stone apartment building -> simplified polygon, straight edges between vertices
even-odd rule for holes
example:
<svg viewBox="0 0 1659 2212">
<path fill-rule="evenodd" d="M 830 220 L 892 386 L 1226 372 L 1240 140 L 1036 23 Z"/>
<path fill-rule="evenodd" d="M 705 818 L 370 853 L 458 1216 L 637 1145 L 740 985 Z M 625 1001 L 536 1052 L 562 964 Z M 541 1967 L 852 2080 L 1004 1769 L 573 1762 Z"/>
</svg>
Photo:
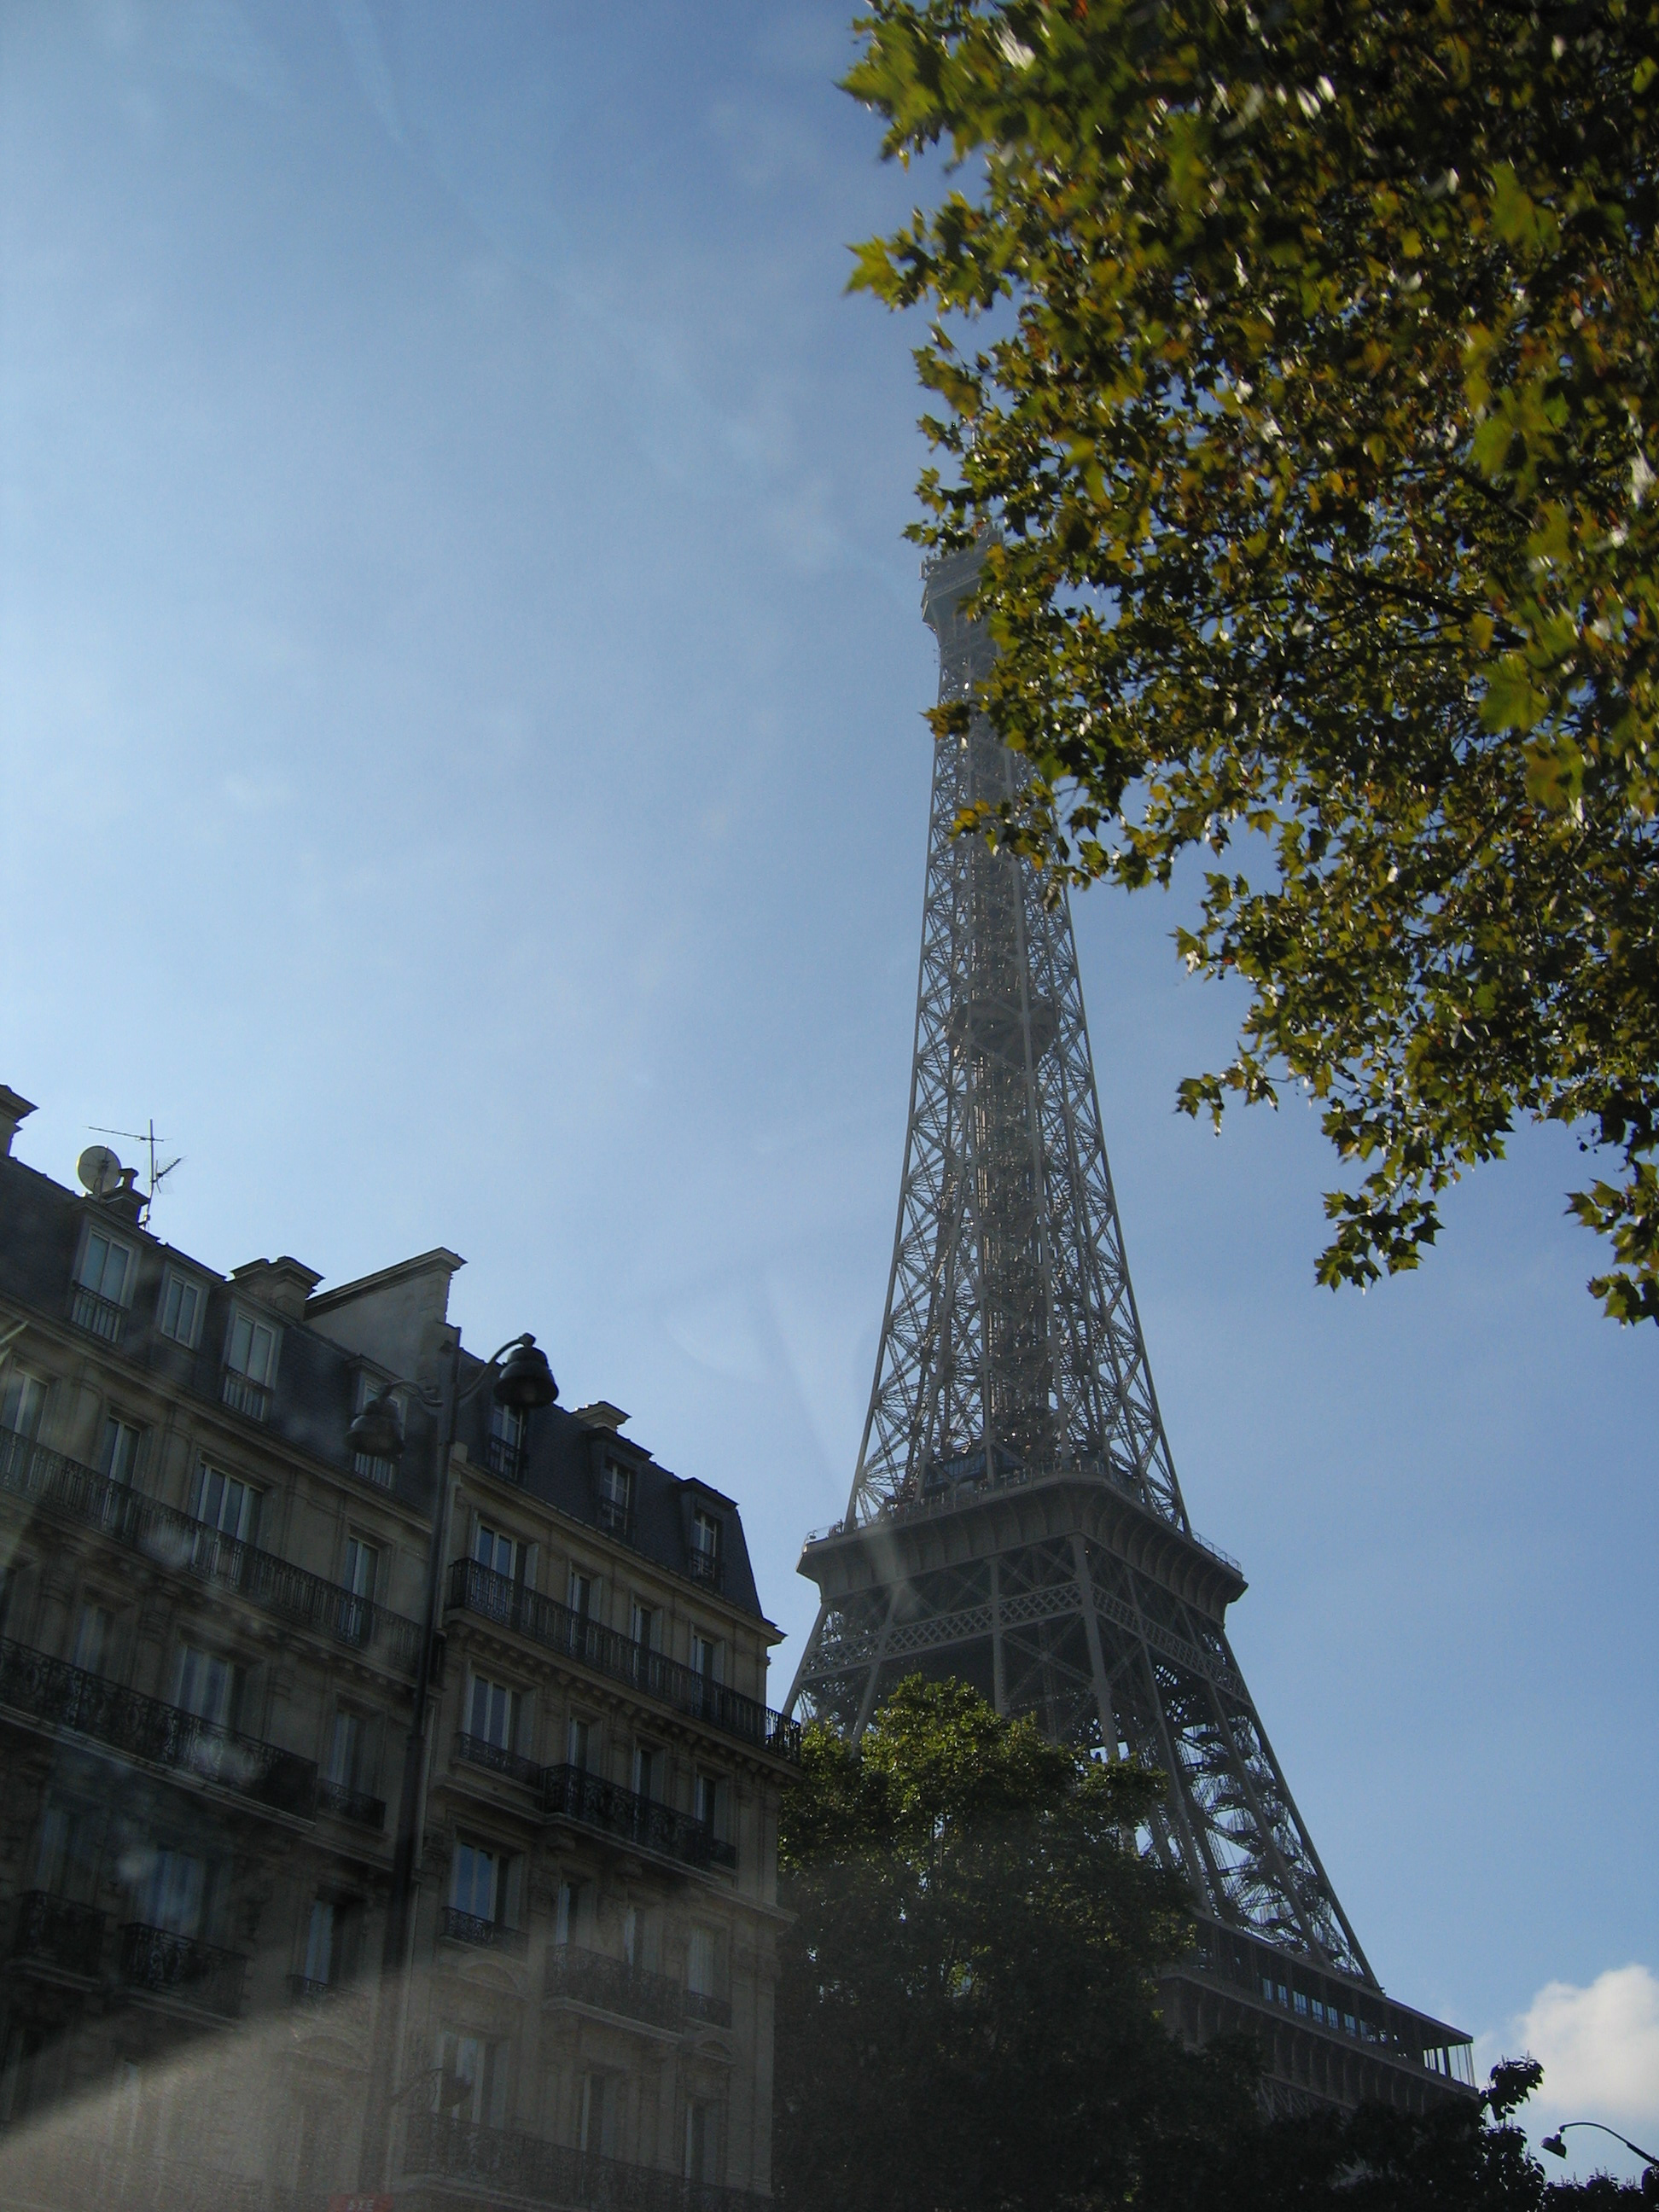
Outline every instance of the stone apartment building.
<svg viewBox="0 0 1659 2212">
<path fill-rule="evenodd" d="M 0 1087 L 0 2206 L 96 2203 L 323 2212 L 331 2197 L 367 2193 L 407 2209 L 520 2204 L 733 2212 L 769 2193 L 777 1810 L 799 1750 L 795 1729 L 764 1705 L 769 1644 L 734 1501 L 658 1465 L 609 1404 L 563 1411 L 532 1339 L 481 1362 L 447 1318 L 455 1254 L 435 1250 L 333 1290 L 289 1257 L 216 1273 L 152 1235 L 131 1173 L 94 1159 L 89 1192 L 74 1193 L 10 1156 L 28 1102 Z"/>
</svg>

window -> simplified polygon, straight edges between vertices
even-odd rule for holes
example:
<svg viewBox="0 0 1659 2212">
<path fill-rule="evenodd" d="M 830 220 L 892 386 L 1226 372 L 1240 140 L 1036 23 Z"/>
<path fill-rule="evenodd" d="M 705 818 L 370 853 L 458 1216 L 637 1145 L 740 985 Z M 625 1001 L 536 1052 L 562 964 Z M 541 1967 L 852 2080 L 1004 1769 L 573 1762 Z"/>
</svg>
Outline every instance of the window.
<svg viewBox="0 0 1659 2212">
<path fill-rule="evenodd" d="M 173 1267 L 168 1267 L 164 1274 L 157 1314 L 157 1327 L 162 1334 L 188 1348 L 195 1346 L 204 1301 L 200 1285 Z"/>
<path fill-rule="evenodd" d="M 39 1429 L 46 1402 L 46 1386 L 40 1378 L 19 1370 L 0 1376 L 0 1428 L 32 1439 Z"/>
<path fill-rule="evenodd" d="M 136 1472 L 141 1431 L 137 1426 L 112 1415 L 106 1419 L 98 1460 L 99 1472 L 112 1481 L 124 1485 L 131 1483 Z"/>
<path fill-rule="evenodd" d="M 515 1481 L 522 1478 L 526 1416 L 520 1409 L 495 1402 L 491 1408 L 490 1427 L 488 1443 L 488 1465 L 493 1473 Z"/>
<path fill-rule="evenodd" d="M 562 1947 L 581 1942 L 590 1917 L 586 1908 L 586 1901 L 591 1886 L 566 1879 L 560 1883 L 555 1924 L 555 1942 Z"/>
<path fill-rule="evenodd" d="M 330 1987 L 335 1980 L 337 1908 L 331 1900 L 319 1898 L 313 1902 L 308 1922 L 303 1978 L 309 1984 L 319 1987 Z"/>
<path fill-rule="evenodd" d="M 715 2181 L 718 2167 L 718 2106 L 711 2100 L 693 2098 L 687 2104 L 684 2172 L 686 2179 L 694 2184 L 707 2184 Z"/>
<path fill-rule="evenodd" d="M 269 1389 L 274 1376 L 277 1346 L 277 1334 L 270 1325 L 238 1309 L 233 1315 L 225 1364 L 229 1370 L 258 1389 Z"/>
<path fill-rule="evenodd" d="M 717 1583 L 720 1577 L 720 1524 L 715 1516 L 699 1507 L 694 1511 L 692 1527 L 691 1571 L 697 1579 Z"/>
<path fill-rule="evenodd" d="M 724 1838 L 726 1802 L 726 1787 L 722 1778 L 700 1771 L 696 1778 L 694 1788 L 694 1816 L 717 1837 Z"/>
<path fill-rule="evenodd" d="M 691 1929 L 688 1944 L 686 1989 L 693 1995 L 713 1997 L 716 1993 L 716 1940 L 713 1929 L 701 1926 Z"/>
<path fill-rule="evenodd" d="M 118 1336 L 135 1269 L 132 1252 L 100 1230 L 89 1229 L 82 1251 L 71 1303 L 71 1319 L 76 1325 L 112 1342 Z"/>
<path fill-rule="evenodd" d="M 484 1743 L 501 1751 L 512 1752 L 516 1747 L 521 1695 L 518 1690 L 481 1675 L 473 1676 L 468 1733 L 475 1741 Z"/>
<path fill-rule="evenodd" d="M 477 2035 L 447 2031 L 439 2035 L 439 2066 L 434 2080 L 434 2100 L 439 2112 L 474 2124 L 501 2128 L 507 2122 L 510 2046 L 503 2042 L 489 2042 Z"/>
<path fill-rule="evenodd" d="M 634 1765 L 634 1789 L 639 1797 L 648 1802 L 658 1802 L 665 1772 L 665 1755 L 662 1751 L 640 1745 L 635 1748 Z"/>
<path fill-rule="evenodd" d="M 147 1880 L 141 1888 L 137 1906 L 143 1923 L 165 1933 L 190 1939 L 199 1935 L 204 1917 L 208 1887 L 206 1863 L 199 1857 L 167 1848 L 157 1850 Z"/>
<path fill-rule="evenodd" d="M 616 2154 L 617 2111 L 620 2100 L 617 2094 L 618 2085 L 610 2075 L 597 2071 L 586 2073 L 582 2079 L 579 2122 L 579 2148 L 583 2154 L 611 2158 Z"/>
<path fill-rule="evenodd" d="M 631 1607 L 630 1633 L 634 1641 L 648 1650 L 657 1650 L 660 1646 L 660 1611 L 635 1600 Z"/>
<path fill-rule="evenodd" d="M 380 1554 L 377 1547 L 354 1535 L 347 1540 L 343 1585 L 347 1595 L 340 1601 L 340 1632 L 352 1642 L 367 1641 L 373 1626 L 373 1607 Z"/>
<path fill-rule="evenodd" d="M 48 1805 L 43 1815 L 36 1856 L 34 1887 L 52 1895 L 89 1896 L 95 1859 L 95 1819 L 92 1813 L 56 1803 Z"/>
<path fill-rule="evenodd" d="M 489 1846 L 460 1841 L 457 1846 L 452 1870 L 451 1910 L 472 1920 L 494 1925 L 517 1926 L 521 1859 Z"/>
<path fill-rule="evenodd" d="M 70 1663 L 86 1673 L 97 1674 L 102 1669 L 111 1638 L 112 1618 L 109 1609 L 91 1601 L 81 1607 Z"/>
<path fill-rule="evenodd" d="M 258 1521 L 258 1493 L 247 1483 L 204 1463 L 199 1471 L 191 1516 L 207 1528 L 233 1540 L 252 1542 Z M 198 1544 L 198 1560 L 203 1550 Z"/>
<path fill-rule="evenodd" d="M 514 1576 L 519 1547 L 512 1535 L 479 1521 L 475 1533 L 473 1557 L 480 1565 L 510 1580 Z"/>
<path fill-rule="evenodd" d="M 598 1578 L 586 1571 L 573 1567 L 569 1575 L 568 1595 L 568 1604 L 570 1610 L 584 1620 L 594 1617 L 598 1609 Z"/>
<path fill-rule="evenodd" d="M 599 1525 L 608 1533 L 626 1538 L 630 1528 L 632 1476 L 629 1470 L 608 1459 L 601 1463 L 599 1473 Z"/>
<path fill-rule="evenodd" d="M 569 1723 L 568 1753 L 568 1762 L 573 1768 L 584 1772 L 589 1771 L 592 1741 L 592 1723 L 585 1717 L 573 1717 Z"/>
<path fill-rule="evenodd" d="M 241 1687 L 241 1669 L 226 1658 L 186 1642 L 180 1654 L 177 1703 L 186 1712 L 214 1728 L 235 1728 Z"/>
<path fill-rule="evenodd" d="M 329 1736 L 324 1779 L 341 1789 L 354 1790 L 357 1787 L 362 1741 L 362 1718 L 356 1713 L 342 1709 L 336 1713 Z"/>
<path fill-rule="evenodd" d="M 721 1647 L 717 1639 L 694 1630 L 691 1636 L 691 1662 L 694 1671 L 708 1683 L 719 1682 L 722 1675 Z"/>
</svg>

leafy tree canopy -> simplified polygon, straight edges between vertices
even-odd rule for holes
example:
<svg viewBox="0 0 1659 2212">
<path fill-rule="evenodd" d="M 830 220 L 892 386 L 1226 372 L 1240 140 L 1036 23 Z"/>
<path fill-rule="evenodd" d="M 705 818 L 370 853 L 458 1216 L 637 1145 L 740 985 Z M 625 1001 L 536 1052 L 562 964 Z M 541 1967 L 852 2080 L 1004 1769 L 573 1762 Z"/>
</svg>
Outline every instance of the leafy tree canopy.
<svg viewBox="0 0 1659 2212">
<path fill-rule="evenodd" d="M 1023 799 L 975 826 L 1042 860 L 1062 882 L 1165 883 L 1188 849 L 1211 854 L 1200 910 L 1176 941 L 1195 971 L 1243 977 L 1251 994 L 1231 1063 L 1181 1088 L 1194 1115 L 1305 1085 L 1356 1186 L 1331 1193 L 1321 1278 L 1334 1285 L 1415 1265 L 1438 1228 L 1437 1195 L 1526 1117 L 1569 1123 L 1616 1158 L 1571 1204 L 1612 1248 L 1593 1290 L 1618 1319 L 1659 1318 L 1658 497 L 1655 146 L 1659 0 L 873 0 L 848 88 L 884 116 L 890 156 L 941 145 L 964 167 L 935 208 L 860 250 L 854 280 L 896 307 L 926 301 L 939 319 L 916 360 L 942 410 L 923 420 L 940 460 L 922 477 L 922 543 L 951 547 L 993 526 L 980 599 L 1001 650 L 983 704 L 1032 771 Z"/>
<path fill-rule="evenodd" d="M 940 2212 L 1129 2201 L 1158 2174 L 1251 2122 L 1250 2069 L 1236 2053 L 1188 2054 L 1164 2033 L 1156 2012 L 1156 1967 L 1186 1948 L 1190 1925 L 1181 1893 L 1135 1850 L 1135 1831 L 1162 1796 L 1161 1778 L 1046 1743 L 1030 1722 L 1002 1720 L 969 1688 L 912 1679 L 896 1692 L 854 1751 L 821 1726 L 806 1731 L 800 1784 L 787 1796 L 780 1846 L 783 1901 L 797 1917 L 782 1945 L 776 2021 L 775 2186 L 789 2212 L 881 2212 L 901 2204 Z"/>
</svg>

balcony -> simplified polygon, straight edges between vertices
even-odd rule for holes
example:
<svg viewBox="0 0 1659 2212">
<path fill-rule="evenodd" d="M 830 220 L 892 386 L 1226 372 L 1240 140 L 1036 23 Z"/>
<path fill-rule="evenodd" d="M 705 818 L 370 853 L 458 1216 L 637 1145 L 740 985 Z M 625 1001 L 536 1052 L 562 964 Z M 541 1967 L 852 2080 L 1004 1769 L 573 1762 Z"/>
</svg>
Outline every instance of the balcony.
<svg viewBox="0 0 1659 2212">
<path fill-rule="evenodd" d="M 486 1463 L 489 1472 L 515 1485 L 523 1485 L 527 1455 L 524 1443 L 491 1434 L 487 1441 Z"/>
<path fill-rule="evenodd" d="M 156 1995 L 173 1996 L 222 2017 L 234 2016 L 240 2009 L 246 1960 L 237 1954 L 208 1943 L 140 1923 L 130 1923 L 121 1930 L 120 1974 L 127 1986 Z"/>
<path fill-rule="evenodd" d="M 644 1797 L 576 1766 L 565 1765 L 545 1768 L 543 1778 L 543 1810 L 547 1820 L 563 1819 L 693 1866 L 732 1868 L 736 1863 L 735 1848 L 715 1836 L 712 1827 L 674 1808 Z"/>
<path fill-rule="evenodd" d="M 458 1756 L 464 1761 L 501 1775 L 523 1786 L 537 1791 L 541 1786 L 543 1770 L 538 1763 L 505 1747 L 463 1732 L 457 1738 Z"/>
<path fill-rule="evenodd" d="M 267 1420 L 272 1392 L 246 1376 L 227 1369 L 222 1380 L 222 1401 L 229 1409 L 252 1420 L 263 1424 Z"/>
<path fill-rule="evenodd" d="M 12 1950 L 14 1960 L 94 1979 L 100 1973 L 106 1915 L 92 1908 L 37 1889 L 20 1896 Z"/>
<path fill-rule="evenodd" d="M 528 1946 L 526 1931 L 471 1914 L 450 1905 L 441 1909 L 439 1933 L 447 1941 L 521 1956 Z"/>
<path fill-rule="evenodd" d="M 72 1286 L 70 1312 L 72 1325 L 113 1346 L 119 1341 L 126 1310 L 120 1304 L 82 1285 Z"/>
<path fill-rule="evenodd" d="M 601 1532 L 625 1543 L 632 1543 L 633 1519 L 631 1506 L 627 1498 L 602 1493 L 597 1500 L 596 1510 L 597 1524 Z"/>
<path fill-rule="evenodd" d="M 448 1607 L 516 1631 L 559 1656 L 624 1684 L 750 1747 L 794 1762 L 799 1758 L 800 1725 L 695 1670 L 471 1560 L 459 1559 L 451 1566 Z"/>
<path fill-rule="evenodd" d="M 62 1514 L 166 1566 L 231 1588 L 253 1605 L 360 1650 L 372 1650 L 385 1664 L 411 1674 L 417 1666 L 421 1626 L 271 1554 L 228 1536 L 14 1431 L 0 1431 L 0 1495 L 16 1496 Z"/>
<path fill-rule="evenodd" d="M 693 1547 L 689 1555 L 688 1565 L 690 1579 L 718 1590 L 723 1581 L 721 1560 L 719 1553 Z"/>
<path fill-rule="evenodd" d="M 368 2027 L 371 2006 L 370 1995 L 367 1989 L 342 1983 L 312 1979 L 301 1974 L 289 1974 L 288 1985 L 292 2002 L 299 2010 L 328 2020 L 334 2025 L 361 2033 Z"/>
<path fill-rule="evenodd" d="M 586 2154 L 514 2130 L 500 2130 L 439 2114 L 415 2113 L 409 2119 L 403 2162 L 404 2175 L 458 2184 L 465 2191 L 575 2208 L 584 2212 L 767 2212 L 771 2201 L 746 2191 L 688 2181 L 673 2173 Z"/>
<path fill-rule="evenodd" d="M 317 1784 L 317 1806 L 319 1813 L 326 1813 L 366 1828 L 384 1831 L 386 1809 L 384 1802 L 332 1780 L 321 1778 Z"/>
<path fill-rule="evenodd" d="M 313 1762 L 238 1732 L 216 1727 L 185 1711 L 126 1689 L 28 1647 L 0 1638 L 0 1704 L 50 1727 L 60 1728 L 107 1746 L 122 1754 L 176 1770 L 193 1779 L 216 1784 L 273 1811 L 309 1820 L 314 1814 L 318 1774 Z"/>
<path fill-rule="evenodd" d="M 669 2028 L 678 2028 L 684 2007 L 684 1992 L 667 1977 L 632 1966 L 628 1961 L 571 1945 L 558 1945 L 548 1953 L 544 1990 L 544 2002 L 572 2002 L 618 2016 Z"/>
<path fill-rule="evenodd" d="M 732 2008 L 729 2001 L 705 1992 L 688 1990 L 683 1995 L 682 2002 L 685 2016 L 702 2024 L 728 2029 L 732 2024 Z"/>
</svg>

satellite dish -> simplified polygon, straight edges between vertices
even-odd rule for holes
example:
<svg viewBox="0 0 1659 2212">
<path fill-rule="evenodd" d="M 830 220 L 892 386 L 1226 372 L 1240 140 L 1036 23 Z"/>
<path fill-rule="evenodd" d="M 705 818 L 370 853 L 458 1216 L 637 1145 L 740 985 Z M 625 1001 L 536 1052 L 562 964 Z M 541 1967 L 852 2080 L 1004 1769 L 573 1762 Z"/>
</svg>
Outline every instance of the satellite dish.
<svg viewBox="0 0 1659 2212">
<path fill-rule="evenodd" d="M 119 1188 L 124 1170 L 118 1157 L 110 1148 L 100 1146 L 86 1148 L 80 1156 L 76 1164 L 77 1176 L 85 1189 L 94 1196 L 102 1199 L 112 1195 Z"/>
</svg>

